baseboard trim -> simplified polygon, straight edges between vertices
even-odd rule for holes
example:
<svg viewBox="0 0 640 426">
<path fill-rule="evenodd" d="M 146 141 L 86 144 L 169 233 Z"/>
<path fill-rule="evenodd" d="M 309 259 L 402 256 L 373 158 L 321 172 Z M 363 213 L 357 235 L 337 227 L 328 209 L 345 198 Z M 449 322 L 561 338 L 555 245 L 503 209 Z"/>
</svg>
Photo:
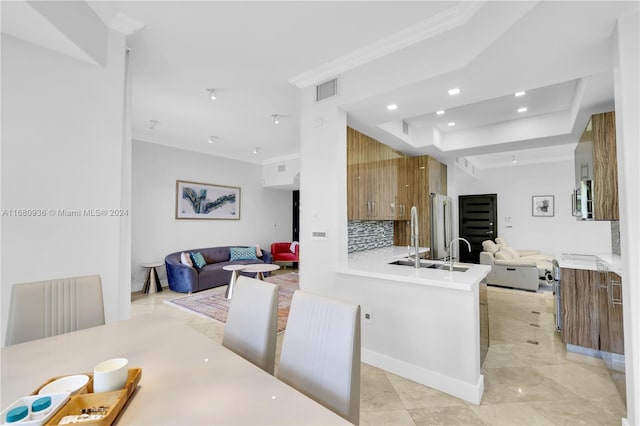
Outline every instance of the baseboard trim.
<svg viewBox="0 0 640 426">
<path fill-rule="evenodd" d="M 484 377 L 481 373 L 476 383 L 469 383 L 453 377 L 447 376 L 431 370 L 363 348 L 362 347 L 361 358 L 362 362 L 387 371 L 416 382 L 443 392 L 477 405 L 481 402 L 484 390 Z"/>
</svg>

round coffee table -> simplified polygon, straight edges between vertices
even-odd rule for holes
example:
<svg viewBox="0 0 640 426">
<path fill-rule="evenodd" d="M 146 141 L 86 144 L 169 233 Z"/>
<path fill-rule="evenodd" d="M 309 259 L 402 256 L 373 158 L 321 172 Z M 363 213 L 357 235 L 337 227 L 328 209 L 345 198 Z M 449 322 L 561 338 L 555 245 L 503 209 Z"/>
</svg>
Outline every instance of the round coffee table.
<svg viewBox="0 0 640 426">
<path fill-rule="evenodd" d="M 233 292 L 238 275 L 238 271 L 242 270 L 248 265 L 225 265 L 222 269 L 227 271 L 231 271 L 232 273 L 230 281 L 226 291 L 225 296 L 228 300 L 232 298 Z"/>
<path fill-rule="evenodd" d="M 243 272 L 256 273 L 256 278 L 260 280 L 264 280 L 264 273 L 267 272 L 274 271 L 280 269 L 280 265 L 270 264 L 250 264 L 243 267 Z"/>
</svg>

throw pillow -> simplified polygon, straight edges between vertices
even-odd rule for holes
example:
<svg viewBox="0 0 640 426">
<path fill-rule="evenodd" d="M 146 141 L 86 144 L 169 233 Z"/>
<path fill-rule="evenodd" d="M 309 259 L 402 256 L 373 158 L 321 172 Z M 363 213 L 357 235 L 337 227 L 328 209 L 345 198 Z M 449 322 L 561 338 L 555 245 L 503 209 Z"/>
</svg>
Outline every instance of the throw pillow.
<svg viewBox="0 0 640 426">
<path fill-rule="evenodd" d="M 191 252 L 190 255 L 192 261 L 195 268 L 199 269 L 205 266 L 206 262 L 202 254 L 198 252 Z"/>
<path fill-rule="evenodd" d="M 256 251 L 256 247 L 230 247 L 230 261 L 245 260 L 257 260 Z"/>
<path fill-rule="evenodd" d="M 263 255 L 263 254 L 259 246 L 260 245 L 256 245 L 256 256 L 258 257 L 262 257 Z"/>
<path fill-rule="evenodd" d="M 181 263 L 188 266 L 193 267 L 193 263 L 189 254 L 184 252 L 182 253 L 181 254 Z"/>
</svg>

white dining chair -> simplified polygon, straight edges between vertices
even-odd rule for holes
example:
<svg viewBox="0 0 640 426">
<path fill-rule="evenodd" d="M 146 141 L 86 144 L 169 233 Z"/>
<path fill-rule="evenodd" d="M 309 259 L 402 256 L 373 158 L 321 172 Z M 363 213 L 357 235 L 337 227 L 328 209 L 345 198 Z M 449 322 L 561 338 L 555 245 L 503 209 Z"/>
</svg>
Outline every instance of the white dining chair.
<svg viewBox="0 0 640 426">
<path fill-rule="evenodd" d="M 296 291 L 293 296 L 278 367 L 278 378 L 355 424 L 359 424 L 360 397 L 360 306 L 301 291 Z"/>
<path fill-rule="evenodd" d="M 222 345 L 226 347 L 264 370 L 273 375 L 275 363 L 278 305 L 278 286 L 264 281 L 240 275 L 236 282 L 224 330 Z"/>
<path fill-rule="evenodd" d="M 5 342 L 7 346 L 105 324 L 103 297 L 101 279 L 99 275 L 75 277 L 16 284 L 12 287 L 7 330 Z"/>
</svg>

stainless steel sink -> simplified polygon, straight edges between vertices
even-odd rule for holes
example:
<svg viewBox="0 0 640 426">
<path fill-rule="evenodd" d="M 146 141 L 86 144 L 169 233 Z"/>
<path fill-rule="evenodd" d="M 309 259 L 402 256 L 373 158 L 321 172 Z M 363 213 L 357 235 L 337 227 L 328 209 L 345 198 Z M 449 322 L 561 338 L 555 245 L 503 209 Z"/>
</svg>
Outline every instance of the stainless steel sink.
<svg viewBox="0 0 640 426">
<path fill-rule="evenodd" d="M 435 263 L 420 261 L 420 268 L 433 269 L 445 270 L 449 270 L 449 264 Z M 404 266 L 415 267 L 414 260 L 400 259 L 389 263 L 389 264 L 394 265 L 399 265 Z M 470 267 L 460 266 L 454 266 L 452 271 L 463 272 L 467 271 Z"/>
</svg>

